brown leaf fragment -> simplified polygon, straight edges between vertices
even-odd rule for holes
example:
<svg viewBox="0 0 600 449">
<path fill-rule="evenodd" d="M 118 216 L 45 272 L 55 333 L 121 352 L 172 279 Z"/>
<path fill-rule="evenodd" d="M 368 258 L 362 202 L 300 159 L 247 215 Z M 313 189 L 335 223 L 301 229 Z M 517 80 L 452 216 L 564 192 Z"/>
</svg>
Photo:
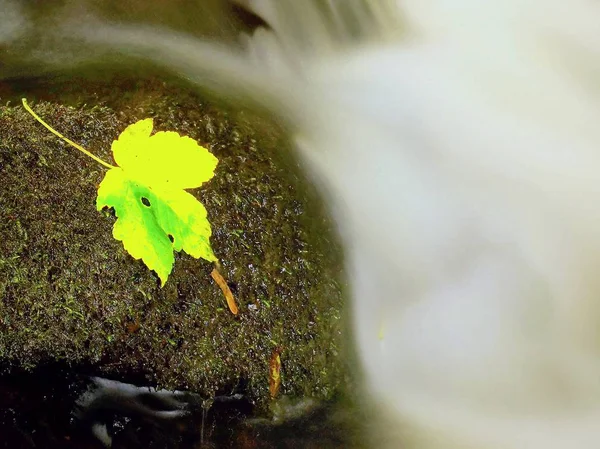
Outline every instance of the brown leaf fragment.
<svg viewBox="0 0 600 449">
<path fill-rule="evenodd" d="M 221 289 L 226 299 L 228 306 L 230 310 L 234 315 L 238 315 L 238 308 L 236 304 L 235 299 L 224 277 L 220 274 L 215 267 L 211 272 L 211 276 Z"/>
<path fill-rule="evenodd" d="M 269 390 L 271 398 L 274 398 L 277 394 L 281 384 L 281 374 L 280 376 L 281 366 L 280 350 L 281 349 L 277 348 L 273 351 L 269 365 Z"/>
</svg>

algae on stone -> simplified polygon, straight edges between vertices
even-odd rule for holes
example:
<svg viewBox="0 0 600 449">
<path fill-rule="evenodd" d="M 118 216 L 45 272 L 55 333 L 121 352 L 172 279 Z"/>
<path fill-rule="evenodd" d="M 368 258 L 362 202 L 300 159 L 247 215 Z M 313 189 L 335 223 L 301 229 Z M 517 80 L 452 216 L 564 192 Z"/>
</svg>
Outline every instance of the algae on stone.
<svg viewBox="0 0 600 449">
<path fill-rule="evenodd" d="M 268 362 L 275 347 L 282 347 L 282 394 L 328 399 L 345 380 L 345 369 L 339 360 L 341 323 L 340 256 L 335 237 L 315 198 L 294 165 L 281 159 L 283 140 L 264 120 L 242 114 L 234 122 L 227 113 L 182 90 L 157 83 L 147 82 L 145 96 L 122 87 L 99 106 L 65 107 L 51 92 L 45 95 L 52 102 L 30 100 L 35 110 L 55 128 L 107 161 L 111 161 L 110 144 L 127 125 L 138 119 L 154 117 L 157 130 L 174 130 L 203 144 L 221 160 L 214 178 L 199 191 L 192 191 L 206 206 L 214 232 L 211 242 L 241 309 L 237 318 L 228 311 L 221 292 L 210 278 L 211 264 L 180 254 L 168 283 L 161 289 L 154 273 L 128 255 L 111 233 L 115 217 L 95 211 L 96 188 L 105 170 L 49 133 L 18 105 L 0 108 L 0 364 L 6 369 L 25 369 L 56 360 L 119 379 L 152 382 L 164 387 L 190 389 L 209 397 L 216 393 L 243 392 L 261 406 L 269 400 Z"/>
</svg>

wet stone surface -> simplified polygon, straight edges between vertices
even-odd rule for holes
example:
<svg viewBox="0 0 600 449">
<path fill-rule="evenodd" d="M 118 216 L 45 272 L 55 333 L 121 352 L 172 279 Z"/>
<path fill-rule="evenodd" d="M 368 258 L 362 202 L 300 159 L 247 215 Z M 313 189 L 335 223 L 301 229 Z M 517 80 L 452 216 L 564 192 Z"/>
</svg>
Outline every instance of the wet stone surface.
<svg viewBox="0 0 600 449">
<path fill-rule="evenodd" d="M 345 366 L 340 362 L 342 322 L 341 253 L 332 229 L 313 190 L 302 178 L 295 162 L 290 158 L 281 131 L 268 121 L 246 112 L 233 115 L 182 89 L 154 81 L 125 81 L 109 84 L 71 81 L 54 85 L 0 86 L 0 277 L 0 365 L 5 372 L 34 370 L 38 365 L 56 362 L 93 374 L 141 384 L 193 391 L 207 398 L 220 394 L 241 393 L 262 411 L 269 405 L 269 362 L 274 350 L 281 350 L 282 382 L 279 394 L 329 400 L 347 380 Z M 179 253 L 167 284 L 161 289 L 157 276 L 140 261 L 135 261 L 111 235 L 115 216 L 95 209 L 96 190 L 106 169 L 49 133 L 22 108 L 18 99 L 25 93 L 34 110 L 53 127 L 103 159 L 112 162 L 110 144 L 127 125 L 145 117 L 154 117 L 155 130 L 176 131 L 197 140 L 220 159 L 213 179 L 199 189 L 189 191 L 206 206 L 213 231 L 211 243 L 241 310 L 236 317 L 229 312 L 222 293 L 210 276 L 212 264 Z"/>
</svg>

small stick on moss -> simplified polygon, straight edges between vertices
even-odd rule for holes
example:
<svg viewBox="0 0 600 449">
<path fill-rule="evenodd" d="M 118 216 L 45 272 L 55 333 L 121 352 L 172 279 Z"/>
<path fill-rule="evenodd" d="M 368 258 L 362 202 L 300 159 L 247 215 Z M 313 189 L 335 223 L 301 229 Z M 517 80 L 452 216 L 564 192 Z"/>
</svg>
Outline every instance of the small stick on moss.
<svg viewBox="0 0 600 449">
<path fill-rule="evenodd" d="M 273 350 L 270 361 L 269 366 L 269 390 L 271 398 L 274 399 L 278 392 L 281 384 L 281 356 L 282 348 L 278 346 Z"/>
<path fill-rule="evenodd" d="M 230 289 L 225 279 L 219 272 L 217 268 L 214 268 L 211 272 L 211 276 L 221 289 L 226 299 L 228 306 L 230 310 L 234 315 L 238 315 L 238 308 L 235 301 L 233 294 Z"/>
</svg>

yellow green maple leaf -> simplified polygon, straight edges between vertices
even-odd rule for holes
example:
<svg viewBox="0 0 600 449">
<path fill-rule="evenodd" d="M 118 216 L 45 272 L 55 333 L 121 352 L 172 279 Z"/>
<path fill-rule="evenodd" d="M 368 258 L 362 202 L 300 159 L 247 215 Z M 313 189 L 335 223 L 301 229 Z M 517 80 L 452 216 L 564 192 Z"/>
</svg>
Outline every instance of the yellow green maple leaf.
<svg viewBox="0 0 600 449">
<path fill-rule="evenodd" d="M 184 190 L 198 187 L 212 178 L 218 162 L 217 158 L 191 138 L 172 132 L 158 132 L 152 135 L 153 125 L 152 119 L 141 120 L 127 127 L 112 145 L 113 156 L 118 167 L 107 163 L 65 137 L 46 124 L 27 104 L 23 98 L 23 105 L 38 121 L 53 133 L 109 169 L 99 187 L 96 205 L 98 210 L 108 207 L 114 208 L 117 218 L 113 230 L 113 237 L 123 243 L 125 249 L 136 259 L 141 259 L 148 267 L 156 272 L 163 286 L 172 270 L 174 259 L 173 251 L 184 251 L 194 257 L 213 261 L 217 260 L 210 245 L 211 229 L 204 206 L 192 195 Z"/>
<path fill-rule="evenodd" d="M 113 230 L 113 237 L 122 242 L 126 250 L 136 259 L 141 259 L 148 267 L 157 273 L 163 286 L 171 272 L 174 261 L 173 251 L 184 251 L 194 257 L 213 261 L 217 260 L 210 245 L 211 228 L 205 208 L 194 196 L 182 189 L 196 188 L 213 177 L 218 160 L 209 151 L 192 139 L 173 132 L 161 132 L 151 135 L 153 127 L 152 119 L 145 119 L 127 127 L 112 146 L 115 161 L 120 166 L 109 169 L 99 187 L 96 205 L 98 210 L 108 207 L 114 208 L 117 218 Z"/>
</svg>

